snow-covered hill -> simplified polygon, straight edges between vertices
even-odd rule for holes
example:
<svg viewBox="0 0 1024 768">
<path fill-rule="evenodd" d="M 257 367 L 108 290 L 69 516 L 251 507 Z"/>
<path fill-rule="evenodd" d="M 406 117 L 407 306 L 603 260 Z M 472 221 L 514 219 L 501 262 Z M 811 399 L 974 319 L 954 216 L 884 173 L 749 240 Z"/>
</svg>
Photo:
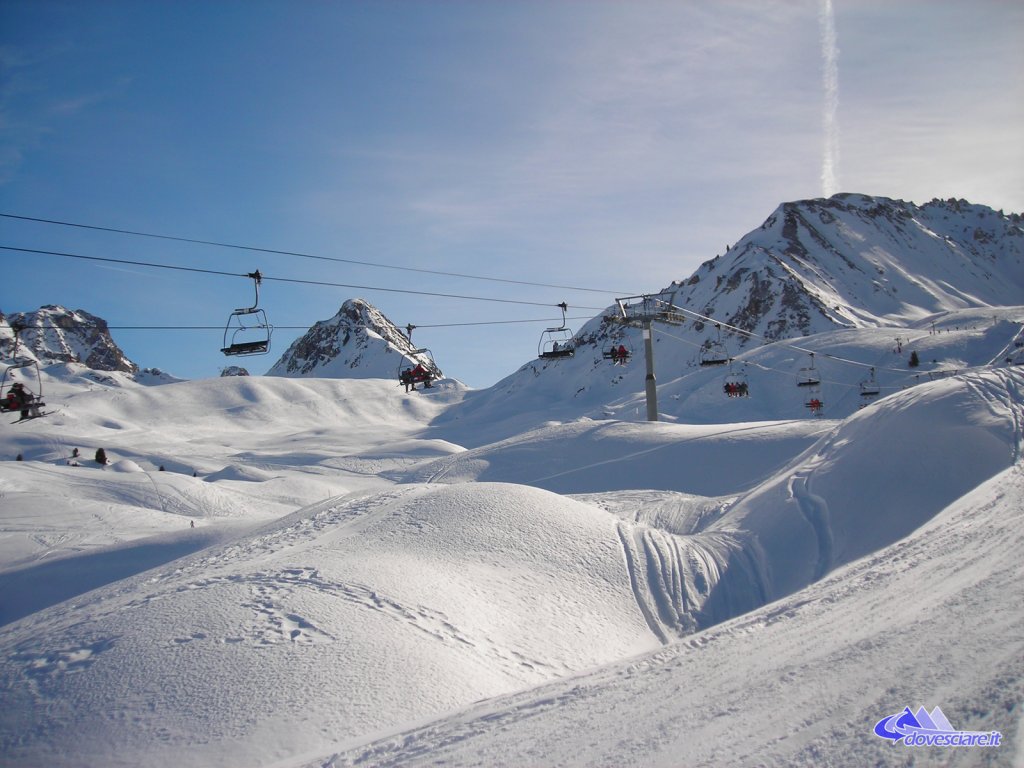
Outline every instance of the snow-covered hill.
<svg viewBox="0 0 1024 768">
<path fill-rule="evenodd" d="M 295 764 L 304 768 L 503 765 L 707 767 L 726 765 L 809 766 L 1018 766 L 1024 763 L 1024 665 L 1022 600 L 1024 529 L 1024 475 L 1018 462 L 955 502 L 911 535 L 791 596 L 655 652 L 513 695 L 478 703 L 445 717 Z M 878 738 L 871 730 L 882 717 L 921 707 L 940 707 L 955 729 L 1002 736 L 996 748 L 909 747 Z"/>
<path fill-rule="evenodd" d="M 906 706 L 939 705 L 956 726 L 1001 729 L 1008 748 L 989 754 L 994 765 L 1013 765 L 1019 750 L 1021 587 L 1018 542 L 1024 372 L 987 366 L 889 395 L 847 419 L 702 426 L 579 420 L 464 452 L 456 439 L 469 425 L 440 419 L 466 396 L 458 387 L 405 395 L 392 380 L 228 377 L 149 388 L 125 379 L 80 391 L 80 382 L 47 381 L 63 402 L 59 414 L 0 431 L 0 654 L 5 705 L 0 712 L 0 750 L 11 765 L 386 765 L 445 759 L 513 765 L 711 763 L 760 761 L 851 764 L 900 762 L 869 730 L 875 721 Z M 714 727 L 716 711 L 746 727 Z M 104 467 L 91 459 L 104 446 L 112 463 Z M 782 740 L 782 722 L 806 725 Z M 676 721 L 700 736 L 676 736 Z"/>
</svg>

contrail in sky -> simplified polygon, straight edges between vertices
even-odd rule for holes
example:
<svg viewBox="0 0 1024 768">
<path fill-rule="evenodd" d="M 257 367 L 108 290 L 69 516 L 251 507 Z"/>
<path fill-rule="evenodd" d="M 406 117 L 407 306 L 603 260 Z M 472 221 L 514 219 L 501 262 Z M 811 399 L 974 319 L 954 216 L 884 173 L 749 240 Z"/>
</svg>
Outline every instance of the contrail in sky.
<svg viewBox="0 0 1024 768">
<path fill-rule="evenodd" d="M 824 146 L 821 176 L 823 196 L 828 197 L 838 191 L 839 140 L 839 130 L 837 116 L 839 102 L 838 81 L 838 51 L 836 39 L 835 20 L 832 0 L 821 0 L 819 15 L 823 64 L 824 105 L 823 114 Z"/>
</svg>

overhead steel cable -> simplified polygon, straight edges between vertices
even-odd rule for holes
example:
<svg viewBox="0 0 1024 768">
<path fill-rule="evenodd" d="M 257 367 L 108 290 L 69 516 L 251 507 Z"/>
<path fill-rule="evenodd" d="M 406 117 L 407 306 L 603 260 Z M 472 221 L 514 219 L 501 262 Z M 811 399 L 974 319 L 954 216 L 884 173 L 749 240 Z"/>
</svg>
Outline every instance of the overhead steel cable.
<svg viewBox="0 0 1024 768">
<path fill-rule="evenodd" d="M 537 318 L 532 319 L 447 323 L 415 325 L 416 328 L 438 328 L 472 326 L 512 324 L 549 323 L 559 318 Z M 212 326 L 202 325 L 122 325 L 106 324 L 106 330 L 215 330 L 224 331 L 223 325 Z M 290 325 L 273 325 L 274 330 L 309 330 L 312 326 L 304 325 L 298 326 Z M 41 325 L 26 326 L 26 330 L 43 329 L 58 329 L 62 326 L 45 324 Z M 587 317 L 575 317 L 570 320 L 591 319 Z"/>
<path fill-rule="evenodd" d="M 141 237 L 277 255 L 281 255 L 379 268 L 413 272 L 436 275 L 535 287 L 543 287 L 574 291 L 597 293 L 612 296 L 623 292 L 582 287 L 477 275 L 381 263 L 254 246 L 235 244 L 216 241 L 160 234 L 124 229 L 4 213 L 0 213 L 0 217 L 18 220 Z"/>
<path fill-rule="evenodd" d="M 763 371 L 775 373 L 789 377 L 794 376 L 792 371 L 774 367 L 750 360 L 739 360 L 742 365 L 752 367 Z M 660 335 L 666 336 L 685 344 L 699 348 L 701 345 L 670 333 L 661 328 L 657 328 L 656 332 Z M 820 379 L 822 383 L 848 388 L 859 388 L 859 383 L 840 382 L 827 379 Z M 890 369 L 882 368 L 880 369 L 906 374 L 907 372 L 901 369 Z M 879 389 L 889 389 L 896 391 L 900 387 L 880 386 Z M 815 355 L 825 355 L 820 352 L 814 352 Z M 772 342 L 785 346 L 782 342 Z"/>
<path fill-rule="evenodd" d="M 700 321 L 713 324 L 753 339 L 757 339 L 766 343 L 775 344 L 807 354 L 816 355 L 832 360 L 864 368 L 872 368 L 899 373 L 905 373 L 904 369 L 899 369 L 856 361 L 826 352 L 812 350 L 784 340 L 773 340 L 751 331 L 732 325 L 683 307 L 672 304 L 671 309 L 690 316 Z M 664 300 L 651 296 L 660 303 L 667 304 Z"/>
<path fill-rule="evenodd" d="M 557 306 L 548 302 L 541 302 L 425 291 L 302 279 L 270 276 L 261 274 L 261 280 L 295 284 L 345 288 L 369 291 L 385 292 L 476 301 L 546 307 Z M 65 252 L 34 249 L 0 245 L 0 250 L 65 257 L 91 261 L 114 263 L 126 265 L 167 269 L 179 271 L 235 277 L 252 278 L 251 273 L 236 273 L 224 271 L 115 258 L 90 256 Z M 589 307 L 573 305 L 577 308 L 598 311 L 606 307 Z"/>
</svg>

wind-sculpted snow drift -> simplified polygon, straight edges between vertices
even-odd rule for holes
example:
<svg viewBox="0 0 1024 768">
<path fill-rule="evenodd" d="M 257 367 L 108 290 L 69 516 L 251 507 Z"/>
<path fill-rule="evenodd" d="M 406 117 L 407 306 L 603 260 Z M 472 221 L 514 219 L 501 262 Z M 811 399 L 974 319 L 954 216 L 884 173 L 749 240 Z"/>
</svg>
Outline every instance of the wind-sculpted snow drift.
<svg viewBox="0 0 1024 768">
<path fill-rule="evenodd" d="M 706 496 L 740 495 L 724 514 L 691 516 L 689 527 L 634 525 L 619 532 L 638 598 L 655 634 L 664 639 L 702 629 L 800 589 L 840 566 L 900 539 L 975 486 L 1013 463 L 1019 454 L 1024 411 L 1021 376 L 1005 369 L 974 373 L 924 385 L 890 396 L 843 422 L 795 422 L 699 427 L 681 425 L 586 422 L 548 427 L 488 446 L 439 459 L 416 470 L 415 479 L 449 483 L 488 480 L 526 483 L 565 493 L 622 489 L 632 480 L 634 487 L 696 492 Z M 537 447 L 549 441 L 559 445 L 556 452 L 540 452 Z"/>
<path fill-rule="evenodd" d="M 306 768 L 508 765 L 707 767 L 726 765 L 821 766 L 993 765 L 1014 768 L 1022 764 L 1020 704 L 1024 687 L 1023 618 L 1024 580 L 1024 469 L 1019 462 L 956 501 L 908 537 L 837 570 L 819 582 L 791 596 L 652 653 L 509 696 L 477 703 L 447 717 L 291 765 Z M 885 743 L 870 732 L 878 718 L 920 702 L 940 702 L 958 728 L 1003 735 L 999 749 L 910 749 Z"/>
<path fill-rule="evenodd" d="M 1005 370 L 992 370 L 929 384 L 891 396 L 843 422 L 776 475 L 742 497 L 724 513 L 690 536 L 670 537 L 657 530 L 637 531 L 630 561 L 637 564 L 640 595 L 665 636 L 706 628 L 799 590 L 835 569 L 902 539 L 973 488 L 1019 460 L 1024 431 L 1024 376 Z"/>
</svg>

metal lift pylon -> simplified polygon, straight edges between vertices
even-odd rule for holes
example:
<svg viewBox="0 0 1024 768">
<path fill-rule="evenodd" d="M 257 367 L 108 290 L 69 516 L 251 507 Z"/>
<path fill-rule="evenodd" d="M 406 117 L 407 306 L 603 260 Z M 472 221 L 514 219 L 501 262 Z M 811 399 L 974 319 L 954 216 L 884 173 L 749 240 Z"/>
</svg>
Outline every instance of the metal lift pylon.
<svg viewBox="0 0 1024 768">
<path fill-rule="evenodd" d="M 617 298 L 618 314 L 605 317 L 608 321 L 642 329 L 646 367 L 645 386 L 647 422 L 658 422 L 657 386 L 654 361 L 653 334 L 652 323 L 656 321 L 672 325 L 682 325 L 687 318 L 674 305 L 675 290 L 658 294 L 648 294 L 630 297 Z"/>
</svg>

